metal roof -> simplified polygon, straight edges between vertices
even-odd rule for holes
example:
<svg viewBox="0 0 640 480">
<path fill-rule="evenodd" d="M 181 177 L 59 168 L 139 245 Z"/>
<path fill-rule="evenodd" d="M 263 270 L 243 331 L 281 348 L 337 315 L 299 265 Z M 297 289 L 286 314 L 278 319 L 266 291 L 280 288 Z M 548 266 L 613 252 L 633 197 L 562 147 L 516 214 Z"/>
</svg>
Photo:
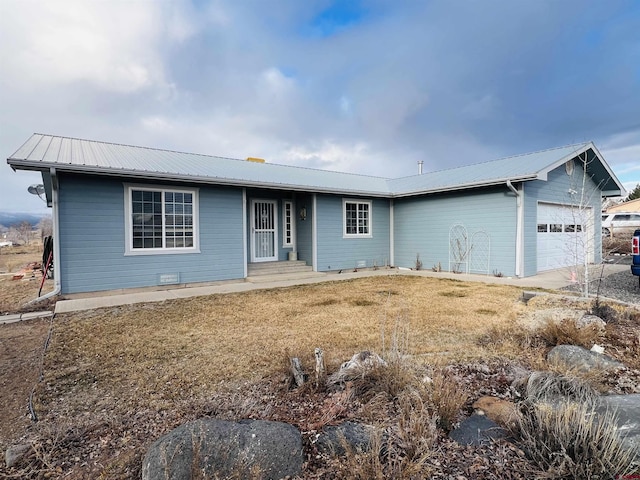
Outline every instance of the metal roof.
<svg viewBox="0 0 640 480">
<path fill-rule="evenodd" d="M 469 165 L 390 180 L 390 189 L 398 195 L 412 195 L 426 192 L 430 193 L 492 185 L 504 183 L 508 180 L 513 182 L 540 179 L 545 180 L 548 172 L 589 149 L 593 144 L 589 142 L 573 145 L 569 145 L 531 153 L 512 156 L 496 160 Z"/>
<path fill-rule="evenodd" d="M 377 196 L 385 196 L 389 194 L 385 178 L 265 163 L 117 144 L 38 134 L 34 135 L 7 160 L 13 168 L 39 170 L 55 167 L 59 171 L 68 171 L 142 178 L 187 181 L 192 182 L 285 189 L 291 190 L 340 193 L 356 193 Z"/>
<path fill-rule="evenodd" d="M 140 178 L 157 179 L 301 191 L 352 194 L 387 197 L 397 197 L 457 190 L 528 180 L 546 180 L 547 173 L 580 154 L 587 152 L 591 161 L 588 167 L 590 174 L 606 193 L 619 195 L 624 189 L 592 142 L 572 145 L 434 172 L 393 179 L 291 166 L 226 158 L 40 134 L 35 134 L 6 161 L 15 169 L 48 170 L 51 166 L 61 171 Z"/>
</svg>

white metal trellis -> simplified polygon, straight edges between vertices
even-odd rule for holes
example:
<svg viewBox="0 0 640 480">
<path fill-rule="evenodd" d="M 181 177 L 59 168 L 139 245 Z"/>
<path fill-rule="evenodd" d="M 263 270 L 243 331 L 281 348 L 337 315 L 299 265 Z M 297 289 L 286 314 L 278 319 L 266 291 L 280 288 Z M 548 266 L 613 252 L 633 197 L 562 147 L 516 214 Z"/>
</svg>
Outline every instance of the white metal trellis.
<svg viewBox="0 0 640 480">
<path fill-rule="evenodd" d="M 449 271 L 457 273 L 468 273 L 469 241 L 466 227 L 461 224 L 455 224 L 451 226 L 449 233 Z"/>
<path fill-rule="evenodd" d="M 471 237 L 471 246 L 469 272 L 472 273 L 490 274 L 490 236 L 486 231 L 481 230 L 473 233 Z"/>
</svg>

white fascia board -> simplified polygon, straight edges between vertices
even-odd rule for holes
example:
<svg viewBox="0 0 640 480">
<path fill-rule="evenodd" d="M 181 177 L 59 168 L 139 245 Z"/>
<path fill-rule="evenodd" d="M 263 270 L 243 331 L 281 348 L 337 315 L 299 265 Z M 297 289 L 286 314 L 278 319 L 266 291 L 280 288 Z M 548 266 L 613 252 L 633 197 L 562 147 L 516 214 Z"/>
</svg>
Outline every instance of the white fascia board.
<svg viewBox="0 0 640 480">
<path fill-rule="evenodd" d="M 389 195 L 390 198 L 399 198 L 429 194 L 442 193 L 486 187 L 505 185 L 507 181 L 516 182 L 523 182 L 537 179 L 536 174 L 526 176 L 503 178 L 486 181 L 482 181 L 435 188 L 415 190 L 407 192 L 395 193 Z"/>
</svg>

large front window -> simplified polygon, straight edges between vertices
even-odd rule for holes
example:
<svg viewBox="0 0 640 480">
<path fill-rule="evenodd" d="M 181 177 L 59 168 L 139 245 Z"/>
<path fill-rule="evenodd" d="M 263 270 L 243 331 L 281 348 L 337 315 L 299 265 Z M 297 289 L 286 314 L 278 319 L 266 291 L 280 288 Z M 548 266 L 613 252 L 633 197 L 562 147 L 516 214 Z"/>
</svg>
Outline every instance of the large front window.
<svg viewBox="0 0 640 480">
<path fill-rule="evenodd" d="M 127 223 L 127 247 L 126 252 L 130 254 L 143 253 L 179 253 L 196 251 L 198 246 L 197 224 L 198 194 L 197 189 L 180 189 L 127 186 L 126 191 Z"/>
<path fill-rule="evenodd" d="M 344 225 L 344 237 L 371 237 L 371 201 L 366 201 L 344 200 L 343 203 Z"/>
</svg>

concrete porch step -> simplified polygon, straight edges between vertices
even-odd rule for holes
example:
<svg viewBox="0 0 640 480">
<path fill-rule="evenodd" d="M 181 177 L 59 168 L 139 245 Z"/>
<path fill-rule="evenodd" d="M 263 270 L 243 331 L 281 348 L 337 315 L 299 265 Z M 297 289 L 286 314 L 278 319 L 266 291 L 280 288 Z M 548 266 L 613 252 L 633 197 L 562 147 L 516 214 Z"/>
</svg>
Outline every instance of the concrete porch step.
<svg viewBox="0 0 640 480">
<path fill-rule="evenodd" d="M 314 278 L 327 276 L 327 274 L 322 272 L 302 271 L 298 272 L 271 274 L 267 275 L 247 276 L 246 281 L 250 283 L 272 283 L 274 284 L 278 282 L 295 282 L 300 281 L 304 284 L 304 280 Z"/>
<path fill-rule="evenodd" d="M 300 261 L 286 261 L 274 262 L 252 263 L 248 265 L 248 276 L 251 277 L 295 273 L 312 272 L 312 267 L 306 265 L 306 262 L 298 260 Z"/>
</svg>

